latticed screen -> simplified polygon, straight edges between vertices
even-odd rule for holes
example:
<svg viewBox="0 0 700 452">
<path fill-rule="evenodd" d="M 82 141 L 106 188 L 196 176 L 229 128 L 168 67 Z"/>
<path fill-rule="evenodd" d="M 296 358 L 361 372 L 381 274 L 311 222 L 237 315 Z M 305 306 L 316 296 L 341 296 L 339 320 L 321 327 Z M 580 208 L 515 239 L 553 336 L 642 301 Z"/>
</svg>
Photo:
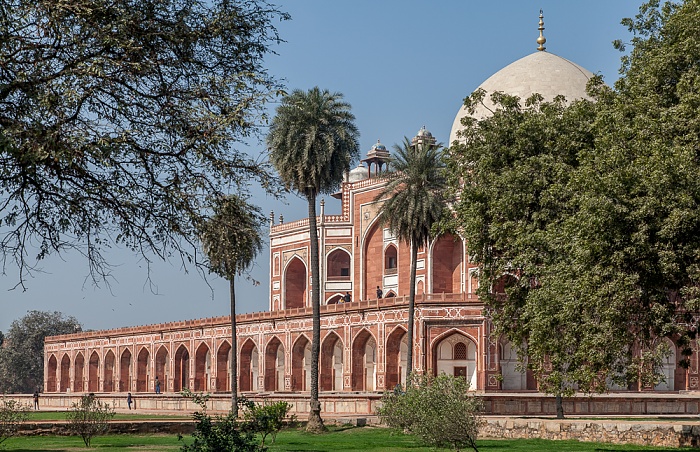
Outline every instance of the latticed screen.
<svg viewBox="0 0 700 452">
<path fill-rule="evenodd" d="M 458 343 L 454 346 L 453 355 L 453 359 L 456 360 L 466 360 L 467 358 L 467 348 L 465 344 L 463 343 Z"/>
</svg>

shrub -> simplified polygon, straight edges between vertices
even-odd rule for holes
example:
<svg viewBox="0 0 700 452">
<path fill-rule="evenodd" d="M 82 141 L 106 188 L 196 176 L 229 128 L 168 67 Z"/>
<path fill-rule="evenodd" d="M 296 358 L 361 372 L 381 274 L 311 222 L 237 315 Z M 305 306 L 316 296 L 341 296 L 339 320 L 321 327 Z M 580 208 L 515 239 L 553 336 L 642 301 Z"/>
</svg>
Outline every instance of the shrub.
<svg viewBox="0 0 700 452">
<path fill-rule="evenodd" d="M 478 399 L 468 393 L 469 385 L 466 379 L 442 374 L 437 377 L 429 375 L 412 375 L 404 392 L 399 390 L 385 394 L 378 412 L 382 422 L 391 427 L 415 434 L 427 444 L 434 447 L 450 447 L 458 451 L 464 447 L 470 447 L 477 452 L 476 440 L 481 420 L 479 416 L 481 405 Z"/>
<path fill-rule="evenodd" d="M 27 419 L 29 407 L 15 400 L 8 399 L 3 396 L 0 405 L 0 445 L 9 438 L 17 434 L 20 426 Z"/>
<path fill-rule="evenodd" d="M 73 433 L 81 437 L 88 448 L 92 438 L 106 433 L 108 429 L 108 424 L 115 414 L 114 410 L 109 404 L 100 402 L 93 394 L 82 396 L 79 402 L 72 404 L 71 410 L 67 413 L 68 429 Z"/>
<path fill-rule="evenodd" d="M 261 448 L 265 448 L 265 442 L 268 435 L 272 435 L 272 444 L 276 439 L 277 433 L 282 429 L 285 418 L 292 406 L 288 403 L 283 401 L 273 403 L 255 404 L 253 401 L 243 400 L 244 412 L 244 417 L 249 428 L 262 436 Z"/>
</svg>

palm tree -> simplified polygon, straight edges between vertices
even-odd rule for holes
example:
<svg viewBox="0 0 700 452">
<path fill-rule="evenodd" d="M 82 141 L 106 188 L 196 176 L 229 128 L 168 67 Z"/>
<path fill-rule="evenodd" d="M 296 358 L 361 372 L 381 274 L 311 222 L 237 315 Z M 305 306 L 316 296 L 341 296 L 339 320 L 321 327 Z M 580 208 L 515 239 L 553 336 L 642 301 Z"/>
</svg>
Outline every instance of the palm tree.
<svg viewBox="0 0 700 452">
<path fill-rule="evenodd" d="M 338 189 L 352 161 L 359 157 L 358 131 L 354 123 L 355 116 L 350 112 L 350 105 L 342 100 L 343 95 L 314 87 L 308 91 L 296 90 L 283 99 L 272 121 L 267 139 L 271 161 L 278 172 L 286 188 L 294 191 L 307 199 L 310 237 L 310 264 L 312 276 L 312 297 L 313 319 L 311 369 L 311 404 L 307 431 L 320 431 L 324 429 L 320 413 L 320 404 L 318 400 L 318 374 L 320 347 L 320 303 L 319 248 L 316 215 L 316 201 L 319 194 L 330 194 Z"/>
<path fill-rule="evenodd" d="M 237 365 L 237 356 L 238 350 L 236 328 L 236 313 L 235 278 L 250 267 L 258 253 L 262 250 L 263 243 L 261 229 L 264 221 L 264 217 L 258 207 L 251 205 L 237 195 L 231 195 L 217 200 L 213 205 L 213 215 L 200 228 L 200 235 L 204 248 L 209 260 L 209 268 L 211 272 L 215 273 L 229 281 L 230 297 L 231 332 L 231 375 L 232 409 L 234 416 L 238 416 L 237 382 L 238 378 Z"/>
<path fill-rule="evenodd" d="M 408 343 L 407 360 L 408 374 L 413 370 L 413 343 L 417 255 L 419 247 L 424 246 L 428 243 L 432 227 L 440 220 L 446 206 L 446 199 L 444 193 L 446 182 L 445 165 L 442 159 L 441 145 L 420 140 L 414 145 L 405 137 L 402 146 L 393 145 L 394 153 L 390 162 L 391 172 L 386 174 L 387 183 L 375 200 L 383 202 L 379 212 L 379 223 L 389 228 L 397 238 L 410 246 L 411 258 L 408 318 Z"/>
</svg>

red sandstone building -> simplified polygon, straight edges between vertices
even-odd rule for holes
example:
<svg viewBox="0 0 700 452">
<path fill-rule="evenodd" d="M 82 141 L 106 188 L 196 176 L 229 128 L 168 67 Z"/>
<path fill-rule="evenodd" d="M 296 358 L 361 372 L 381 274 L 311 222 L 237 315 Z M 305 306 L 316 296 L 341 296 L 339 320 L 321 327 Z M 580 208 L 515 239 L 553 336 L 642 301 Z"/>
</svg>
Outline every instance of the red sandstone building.
<svg viewBox="0 0 700 452">
<path fill-rule="evenodd" d="M 368 392 L 389 390 L 405 380 L 407 347 L 413 346 L 413 371 L 464 375 L 477 391 L 520 391 L 536 389 L 536 382 L 529 374 L 516 371 L 517 359 L 511 345 L 492 335 L 489 321 L 482 315 L 484 304 L 474 295 L 479 282 L 475 266 L 469 263 L 467 246 L 459 236 L 441 235 L 418 253 L 415 343 L 407 344 L 407 314 L 410 255 L 409 248 L 376 222 L 380 204 L 374 200 L 383 185 L 381 171 L 389 156 L 384 146 L 377 142 L 360 165 L 349 173 L 337 196 L 342 206 L 341 215 L 325 215 L 323 200 L 318 218 L 321 274 L 321 343 L 319 389 L 328 393 Z M 44 392 L 153 392 L 155 376 L 159 377 L 162 392 L 176 393 L 186 387 L 196 391 L 230 391 L 230 317 L 223 317 L 73 334 L 46 338 Z M 270 221 L 270 288 L 269 311 L 237 316 L 239 390 L 244 393 L 304 392 L 309 390 L 312 323 L 310 301 L 309 235 L 307 219 L 286 223 Z M 547 52 L 537 52 L 515 62 L 490 77 L 480 87 L 489 93 L 498 90 L 525 98 L 536 91 L 549 100 L 559 93 L 570 99 L 585 97 L 585 84 L 593 74 L 574 63 Z M 698 389 L 697 352 L 688 370 L 677 367 L 677 348 L 669 341 L 672 352 L 663 370 L 667 380 L 654 389 L 664 391 Z M 465 110 L 459 109 L 449 141 L 455 141 Z M 423 127 L 413 141 L 435 140 Z M 478 117 L 487 114 L 486 107 L 473 113 Z M 341 301 L 347 292 L 351 297 L 349 304 Z M 377 287 L 383 291 L 383 298 L 377 298 Z"/>
</svg>

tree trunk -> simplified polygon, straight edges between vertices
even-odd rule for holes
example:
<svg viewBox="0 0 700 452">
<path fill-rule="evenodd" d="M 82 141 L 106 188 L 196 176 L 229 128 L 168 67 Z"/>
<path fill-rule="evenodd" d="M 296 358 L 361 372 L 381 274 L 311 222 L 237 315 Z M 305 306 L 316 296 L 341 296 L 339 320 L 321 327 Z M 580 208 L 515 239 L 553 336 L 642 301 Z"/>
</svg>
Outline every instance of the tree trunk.
<svg viewBox="0 0 700 452">
<path fill-rule="evenodd" d="M 559 419 L 564 419 L 563 402 L 561 393 L 557 393 L 559 394 L 556 394 L 556 418 Z"/>
<path fill-rule="evenodd" d="M 407 335 L 407 367 L 406 374 L 408 383 L 408 378 L 413 371 L 414 367 L 413 368 L 414 320 L 415 301 L 416 289 L 416 272 L 417 260 L 418 244 L 412 241 L 411 246 L 411 257 L 409 299 L 408 316 Z"/>
<path fill-rule="evenodd" d="M 237 378 L 238 380 L 237 367 L 237 343 L 236 320 L 235 282 L 235 275 L 232 275 L 229 282 L 230 288 L 230 304 L 231 326 L 231 381 L 232 403 L 232 412 L 237 419 L 238 416 Z"/>
<path fill-rule="evenodd" d="M 310 390 L 311 393 L 310 408 L 307 426 L 307 432 L 320 432 L 325 430 L 324 424 L 320 414 L 321 408 L 318 395 L 319 366 L 320 346 L 320 293 L 321 289 L 320 285 L 319 266 L 319 248 L 316 215 L 316 197 L 315 193 L 309 192 L 307 195 L 309 220 L 310 244 L 310 257 L 309 262 L 311 267 L 312 279 L 312 295 L 311 300 L 313 312 L 312 319 L 311 367 Z"/>
</svg>

